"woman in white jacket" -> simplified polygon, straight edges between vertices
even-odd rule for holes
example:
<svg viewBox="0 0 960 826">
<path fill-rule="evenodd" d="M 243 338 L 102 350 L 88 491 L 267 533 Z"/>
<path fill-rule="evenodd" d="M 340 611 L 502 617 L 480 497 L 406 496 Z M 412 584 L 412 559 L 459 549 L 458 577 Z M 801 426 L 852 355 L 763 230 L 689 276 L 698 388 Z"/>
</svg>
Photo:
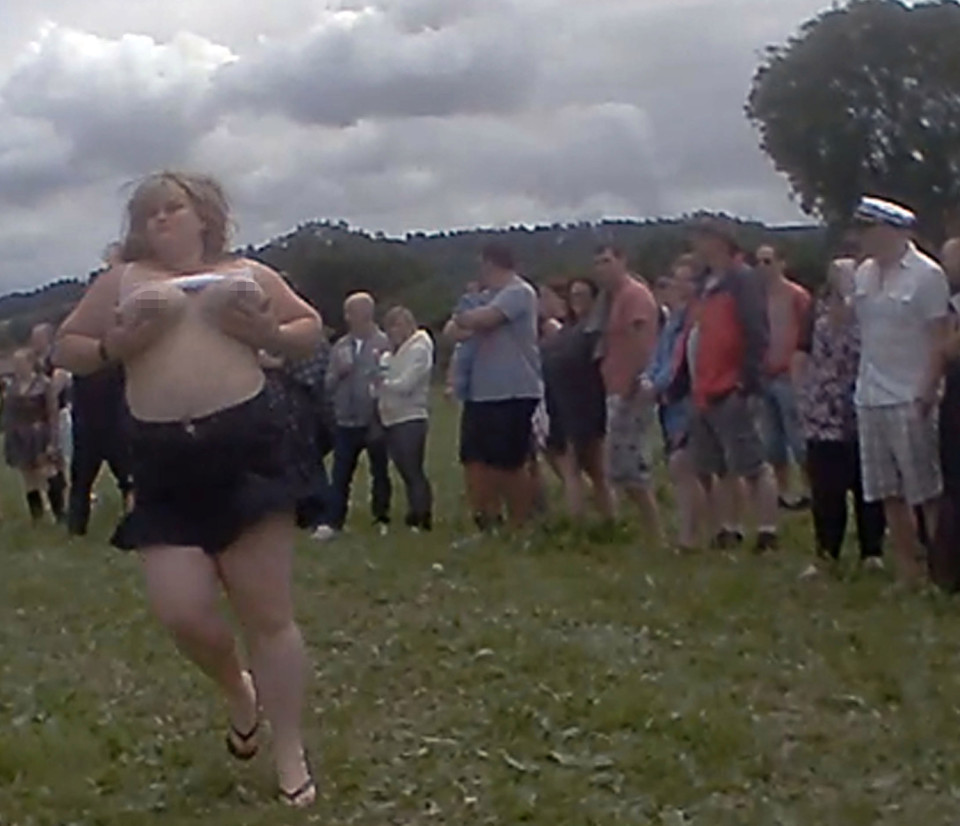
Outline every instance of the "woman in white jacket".
<svg viewBox="0 0 960 826">
<path fill-rule="evenodd" d="M 430 531 L 432 527 L 432 490 L 424 469 L 426 442 L 428 429 L 430 384 L 434 361 L 434 344 L 426 330 L 419 329 L 411 311 L 404 307 L 395 307 L 385 315 L 384 326 L 392 348 L 382 359 L 378 398 L 380 419 L 385 429 L 389 454 L 405 485 L 408 507 L 406 524 L 413 529 Z"/>
</svg>

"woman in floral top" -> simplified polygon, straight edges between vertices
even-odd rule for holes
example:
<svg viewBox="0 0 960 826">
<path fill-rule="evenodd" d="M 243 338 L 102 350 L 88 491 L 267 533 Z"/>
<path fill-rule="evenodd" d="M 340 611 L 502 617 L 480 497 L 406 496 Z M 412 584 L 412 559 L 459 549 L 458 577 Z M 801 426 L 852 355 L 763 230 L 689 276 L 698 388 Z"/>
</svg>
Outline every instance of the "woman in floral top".
<svg viewBox="0 0 960 826">
<path fill-rule="evenodd" d="M 845 310 L 843 297 L 852 279 L 856 264 L 851 258 L 833 262 L 821 295 L 813 305 L 806 334 L 801 342 L 798 374 L 801 423 L 807 443 L 808 471 L 811 488 L 812 507 L 818 557 L 837 561 L 845 536 L 847 517 L 847 493 L 853 492 L 861 559 L 879 565 L 885 526 L 882 503 L 865 503 L 863 498 L 854 393 L 859 361 L 860 343 L 856 322 Z"/>
</svg>

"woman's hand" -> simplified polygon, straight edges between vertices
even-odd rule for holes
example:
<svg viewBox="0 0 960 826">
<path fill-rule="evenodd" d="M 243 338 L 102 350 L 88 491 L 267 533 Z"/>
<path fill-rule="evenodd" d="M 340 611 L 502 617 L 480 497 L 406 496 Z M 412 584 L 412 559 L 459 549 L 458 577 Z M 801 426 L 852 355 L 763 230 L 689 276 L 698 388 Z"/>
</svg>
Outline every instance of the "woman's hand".
<svg viewBox="0 0 960 826">
<path fill-rule="evenodd" d="M 103 349 L 109 360 L 123 363 L 127 362 L 147 349 L 160 338 L 170 324 L 170 316 L 162 310 L 145 305 L 140 312 L 123 314 L 117 313 L 114 325 L 103 338 Z"/>
<path fill-rule="evenodd" d="M 274 351 L 280 336 L 280 329 L 269 299 L 262 295 L 258 301 L 254 302 L 251 297 L 238 292 L 222 305 L 217 312 L 217 323 L 222 332 L 238 341 L 247 345 L 256 350 Z"/>
</svg>

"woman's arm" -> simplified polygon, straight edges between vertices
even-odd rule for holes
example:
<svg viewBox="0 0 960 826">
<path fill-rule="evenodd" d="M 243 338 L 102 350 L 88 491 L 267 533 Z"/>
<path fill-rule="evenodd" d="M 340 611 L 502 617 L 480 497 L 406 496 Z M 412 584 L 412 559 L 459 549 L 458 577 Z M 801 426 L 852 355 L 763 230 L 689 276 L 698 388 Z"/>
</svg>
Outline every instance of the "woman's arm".
<svg viewBox="0 0 960 826">
<path fill-rule="evenodd" d="M 84 375 L 95 372 L 105 365 L 104 348 L 108 332 L 115 327 L 115 311 L 119 290 L 119 280 L 123 268 L 115 267 L 97 278 L 86 290 L 80 301 L 57 331 L 51 358 L 54 365 L 77 375 Z"/>
<path fill-rule="evenodd" d="M 409 363 L 400 373 L 393 377 L 388 377 L 383 380 L 382 386 L 391 391 L 401 394 L 411 393 L 424 377 L 428 377 L 432 369 L 433 356 L 431 347 L 424 343 L 420 343 L 413 352 Z"/>
<path fill-rule="evenodd" d="M 45 380 L 45 397 L 47 409 L 47 415 L 50 432 L 50 447 L 55 450 L 59 449 L 59 416 L 58 395 L 55 382 L 51 380 Z"/>
<path fill-rule="evenodd" d="M 322 333 L 322 321 L 318 312 L 291 289 L 276 271 L 258 262 L 248 261 L 255 279 L 266 295 L 277 326 L 266 348 L 273 353 L 293 358 L 303 358 L 311 355 L 320 344 Z"/>
</svg>

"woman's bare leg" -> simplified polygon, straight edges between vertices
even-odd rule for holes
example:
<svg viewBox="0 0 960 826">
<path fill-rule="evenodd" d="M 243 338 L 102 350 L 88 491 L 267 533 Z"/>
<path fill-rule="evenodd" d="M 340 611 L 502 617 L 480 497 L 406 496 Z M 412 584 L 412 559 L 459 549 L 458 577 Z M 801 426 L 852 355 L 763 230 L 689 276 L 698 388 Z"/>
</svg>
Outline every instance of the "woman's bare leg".
<svg viewBox="0 0 960 826">
<path fill-rule="evenodd" d="M 230 627 L 217 609 L 220 584 L 215 562 L 199 548 L 183 547 L 155 547 L 144 550 L 141 556 L 145 577 L 148 602 L 153 613 L 171 634 L 179 650 L 217 684 L 227 699 L 231 724 L 242 734 L 253 729 L 257 721 L 256 704 L 250 685 L 245 679 L 236 643 Z"/>
<path fill-rule="evenodd" d="M 554 461 L 562 481 L 565 501 L 568 515 L 575 520 L 582 516 L 584 505 L 584 495 L 583 482 L 576 456 L 572 447 L 568 447 L 564 452 L 554 456 Z"/>
<path fill-rule="evenodd" d="M 670 458 L 669 471 L 675 492 L 678 522 L 678 543 L 683 548 L 694 548 L 700 545 L 703 533 L 704 515 L 706 507 L 703 489 L 697 477 L 687 449 L 682 449 L 675 452 Z"/>
<path fill-rule="evenodd" d="M 616 504 L 613 492 L 608 480 L 606 464 L 604 439 L 598 439 L 583 448 L 583 453 L 581 457 L 583 470 L 591 482 L 594 504 L 603 519 L 612 520 L 616 517 Z"/>
<path fill-rule="evenodd" d="M 273 730 L 277 774 L 281 789 L 292 793 L 310 779 L 304 753 L 301 724 L 306 668 L 304 647 L 300 631 L 294 621 L 291 588 L 294 538 L 296 530 L 292 514 L 280 514 L 265 518 L 216 558 L 229 599 L 244 629 L 261 704 Z"/>
</svg>

